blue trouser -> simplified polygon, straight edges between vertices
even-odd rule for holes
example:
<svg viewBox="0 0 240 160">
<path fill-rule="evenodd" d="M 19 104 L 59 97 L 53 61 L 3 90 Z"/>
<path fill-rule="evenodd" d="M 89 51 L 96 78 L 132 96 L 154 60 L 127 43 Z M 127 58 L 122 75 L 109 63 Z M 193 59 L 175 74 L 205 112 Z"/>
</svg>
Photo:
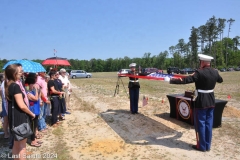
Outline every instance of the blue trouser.
<svg viewBox="0 0 240 160">
<path fill-rule="evenodd" d="M 38 119 L 38 130 L 40 131 L 46 128 L 47 127 L 46 124 L 44 117 L 43 118 L 44 112 L 44 105 L 42 106 L 40 106 L 40 113 Z"/>
<path fill-rule="evenodd" d="M 43 107 L 42 105 L 43 113 L 42 115 L 44 119 L 46 119 L 47 106 L 48 104 L 44 102 L 43 103 Z"/>
<path fill-rule="evenodd" d="M 210 108 L 202 109 L 195 108 L 194 113 L 194 124 L 196 133 L 197 143 L 197 148 L 203 151 L 210 150 L 211 144 L 212 134 L 213 120 L 213 116 L 214 108 Z"/>
<path fill-rule="evenodd" d="M 139 93 L 139 88 L 129 88 L 130 100 L 130 109 L 132 113 L 137 113 L 138 111 L 138 107 Z"/>
<path fill-rule="evenodd" d="M 66 111 L 66 105 L 65 98 L 63 97 L 59 100 L 60 104 L 59 114 L 60 112 L 60 114 L 64 114 Z"/>
</svg>

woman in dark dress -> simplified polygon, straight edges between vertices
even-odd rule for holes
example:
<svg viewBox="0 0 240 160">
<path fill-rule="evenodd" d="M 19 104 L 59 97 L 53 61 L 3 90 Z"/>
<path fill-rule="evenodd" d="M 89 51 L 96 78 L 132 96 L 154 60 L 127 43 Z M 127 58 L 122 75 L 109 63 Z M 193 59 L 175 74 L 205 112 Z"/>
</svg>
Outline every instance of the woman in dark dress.
<svg viewBox="0 0 240 160">
<path fill-rule="evenodd" d="M 5 93 L 8 103 L 8 116 L 10 132 L 12 129 L 14 123 L 14 126 L 17 126 L 23 123 L 26 123 L 27 121 L 28 116 L 32 118 L 35 118 L 35 114 L 32 113 L 29 109 L 27 105 L 24 100 L 25 96 L 20 87 L 17 83 L 14 83 L 20 79 L 23 71 L 16 64 L 12 64 L 12 65 L 7 66 L 5 70 L 5 76 L 7 80 L 3 83 L 5 83 Z M 12 155 L 17 155 L 21 157 L 18 159 L 23 159 L 26 154 L 26 144 L 27 138 L 26 138 L 20 141 L 14 139 L 14 143 L 12 151 Z M 12 104 L 14 107 L 14 122 L 12 122 Z M 14 102 L 14 103 L 11 102 L 15 101 Z M 13 137 L 15 137 L 14 134 Z"/>
</svg>

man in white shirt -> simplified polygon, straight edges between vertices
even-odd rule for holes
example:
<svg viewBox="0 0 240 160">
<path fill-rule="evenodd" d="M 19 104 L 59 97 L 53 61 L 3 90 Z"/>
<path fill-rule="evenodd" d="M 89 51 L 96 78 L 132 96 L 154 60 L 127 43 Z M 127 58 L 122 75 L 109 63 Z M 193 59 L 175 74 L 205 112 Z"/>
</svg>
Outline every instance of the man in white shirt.
<svg viewBox="0 0 240 160">
<path fill-rule="evenodd" d="M 62 81 L 63 85 L 62 89 L 63 89 L 65 93 L 64 96 L 65 94 L 66 107 L 69 111 L 70 110 L 69 97 L 69 91 L 71 90 L 70 87 L 70 82 L 67 75 L 66 76 L 66 71 L 63 67 L 60 71 L 60 74 L 59 79 Z"/>
</svg>

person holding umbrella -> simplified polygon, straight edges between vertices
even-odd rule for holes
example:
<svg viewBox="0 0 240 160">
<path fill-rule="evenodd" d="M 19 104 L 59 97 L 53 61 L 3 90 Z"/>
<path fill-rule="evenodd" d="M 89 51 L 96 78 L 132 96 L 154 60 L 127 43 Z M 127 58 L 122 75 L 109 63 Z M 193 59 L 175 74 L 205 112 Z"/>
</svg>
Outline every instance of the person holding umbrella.
<svg viewBox="0 0 240 160">
<path fill-rule="evenodd" d="M 41 91 L 36 87 L 37 75 L 34 73 L 29 73 L 27 77 L 26 78 L 25 82 L 25 86 L 27 93 L 27 94 L 29 101 L 29 109 L 36 115 L 34 119 L 32 121 L 32 127 L 33 133 L 31 137 L 31 141 L 32 141 L 30 145 L 34 147 L 38 147 L 42 146 L 39 144 L 43 142 L 39 141 L 37 141 L 36 138 L 40 138 L 38 134 L 37 133 L 38 123 L 38 119 L 40 112 L 40 101 L 39 96 L 41 93 Z"/>
</svg>

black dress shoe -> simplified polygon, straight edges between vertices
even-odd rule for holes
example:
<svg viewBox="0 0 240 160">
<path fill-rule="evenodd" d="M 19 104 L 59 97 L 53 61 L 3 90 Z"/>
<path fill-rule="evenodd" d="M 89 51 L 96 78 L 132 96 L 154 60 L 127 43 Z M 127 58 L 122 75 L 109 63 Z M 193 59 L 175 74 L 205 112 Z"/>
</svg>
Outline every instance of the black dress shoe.
<svg viewBox="0 0 240 160">
<path fill-rule="evenodd" d="M 199 151 L 204 152 L 206 151 L 204 150 L 202 150 L 198 149 L 196 145 L 192 145 L 192 148 Z"/>
</svg>

